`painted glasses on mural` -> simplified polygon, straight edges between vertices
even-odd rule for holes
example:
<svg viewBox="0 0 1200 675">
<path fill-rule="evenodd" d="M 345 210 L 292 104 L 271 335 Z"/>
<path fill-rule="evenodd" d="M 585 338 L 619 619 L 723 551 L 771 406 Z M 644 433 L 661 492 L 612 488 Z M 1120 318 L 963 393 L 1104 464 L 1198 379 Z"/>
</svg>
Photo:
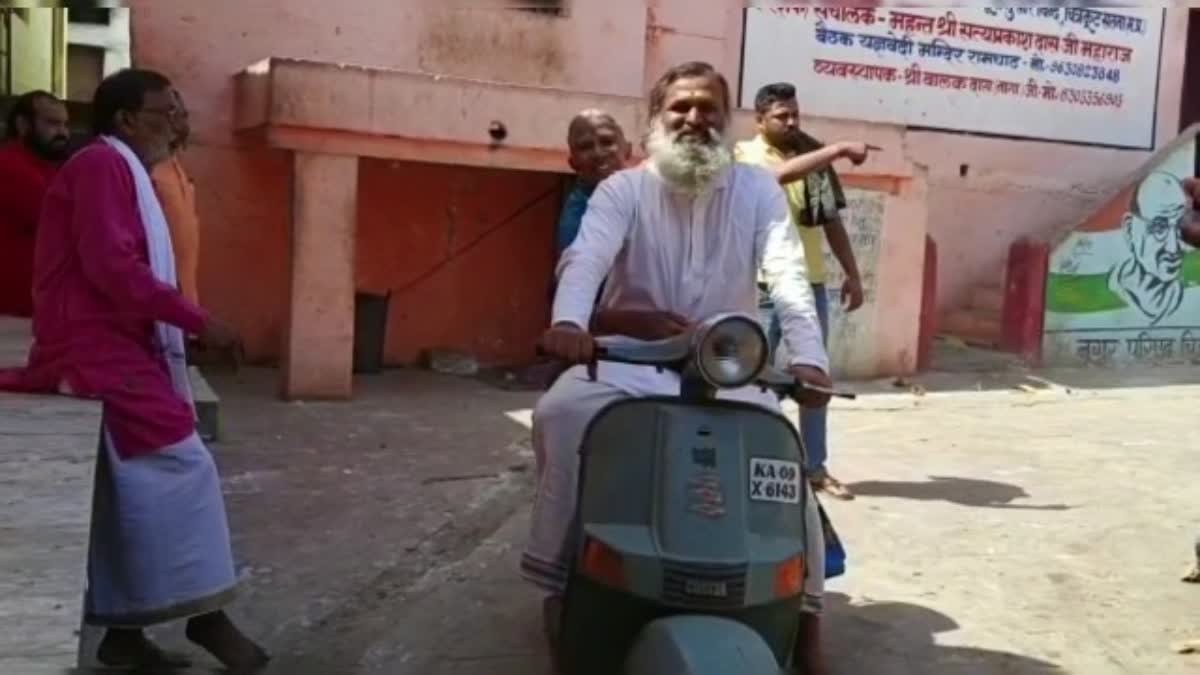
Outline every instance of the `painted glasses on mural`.
<svg viewBox="0 0 1200 675">
<path fill-rule="evenodd" d="M 1108 281 L 1109 289 L 1127 304 L 1140 310 L 1154 325 L 1178 311 L 1183 301 L 1185 282 L 1182 272 L 1184 256 L 1181 228 L 1191 216 L 1191 203 L 1180 179 L 1168 173 L 1154 171 L 1140 183 L 1122 220 L 1121 225 L 1130 249 L 1129 256 L 1112 271 Z"/>
<path fill-rule="evenodd" d="M 1200 253 L 1183 242 L 1182 231 L 1194 219 L 1193 201 L 1184 181 L 1196 175 L 1196 148 L 1193 141 L 1172 153 L 1115 202 L 1071 234 L 1054 252 L 1047 292 L 1047 337 L 1073 352 L 1103 347 L 1102 360 L 1143 360 L 1150 351 L 1156 359 L 1200 356 L 1200 294 L 1194 288 L 1200 284 Z"/>
</svg>

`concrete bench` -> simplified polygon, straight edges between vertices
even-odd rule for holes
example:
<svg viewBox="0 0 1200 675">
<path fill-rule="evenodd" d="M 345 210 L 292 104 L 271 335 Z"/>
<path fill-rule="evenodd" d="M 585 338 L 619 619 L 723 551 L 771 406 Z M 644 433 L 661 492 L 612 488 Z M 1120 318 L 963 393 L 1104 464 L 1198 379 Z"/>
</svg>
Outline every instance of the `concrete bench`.
<svg viewBox="0 0 1200 675">
<path fill-rule="evenodd" d="M 203 440 L 213 442 L 220 439 L 219 406 L 219 397 L 205 379 L 198 368 L 192 366 L 189 371 L 197 417 L 197 430 Z M 27 359 L 30 340 L 30 326 L 28 320 L 12 319 L 0 317 L 0 367 L 15 367 L 23 365 Z"/>
<path fill-rule="evenodd" d="M 79 631 L 85 582 L 101 410 L 98 402 L 51 396 L 24 396 L 0 394 L 0 510 L 4 515 L 0 530 L 0 627 L 0 673 L 40 672 L 50 668 L 74 668 L 78 664 Z M 28 323 L 0 320 L 0 367 L 20 366 L 25 360 L 29 344 Z"/>
</svg>

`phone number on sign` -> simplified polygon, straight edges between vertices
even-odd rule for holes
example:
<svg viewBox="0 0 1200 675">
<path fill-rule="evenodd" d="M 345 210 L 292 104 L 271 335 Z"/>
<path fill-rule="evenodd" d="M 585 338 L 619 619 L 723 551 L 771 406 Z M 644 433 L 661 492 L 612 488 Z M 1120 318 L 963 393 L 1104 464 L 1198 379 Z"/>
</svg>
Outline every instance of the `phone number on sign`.
<svg viewBox="0 0 1200 675">
<path fill-rule="evenodd" d="M 1092 90 L 1083 90 L 1064 88 L 1058 92 L 1058 101 L 1093 107 L 1110 107 L 1119 108 L 1123 106 L 1124 94 L 1108 92 L 1100 92 Z"/>
</svg>

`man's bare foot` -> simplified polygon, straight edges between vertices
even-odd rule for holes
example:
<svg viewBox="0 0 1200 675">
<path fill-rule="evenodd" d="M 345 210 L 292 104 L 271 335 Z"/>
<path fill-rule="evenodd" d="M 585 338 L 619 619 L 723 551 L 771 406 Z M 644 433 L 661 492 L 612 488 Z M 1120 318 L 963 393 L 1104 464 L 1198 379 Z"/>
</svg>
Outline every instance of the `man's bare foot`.
<svg viewBox="0 0 1200 675">
<path fill-rule="evenodd" d="M 211 654 L 227 668 L 238 673 L 252 672 L 263 667 L 269 662 L 270 658 L 264 649 L 245 636 L 232 622 L 224 612 L 219 611 L 189 619 L 185 632 L 188 639 L 203 648 Z"/>
<path fill-rule="evenodd" d="M 97 659 L 104 666 L 110 668 L 138 668 L 181 669 L 191 667 L 191 661 L 184 656 L 164 651 L 147 638 L 141 630 L 117 629 L 108 629 L 100 644 L 97 653 Z"/>
<path fill-rule="evenodd" d="M 816 491 L 825 493 L 837 499 L 845 501 L 850 501 L 855 498 L 854 494 L 843 484 L 831 475 L 826 470 L 822 469 L 814 473 L 810 481 L 812 488 Z"/>
</svg>

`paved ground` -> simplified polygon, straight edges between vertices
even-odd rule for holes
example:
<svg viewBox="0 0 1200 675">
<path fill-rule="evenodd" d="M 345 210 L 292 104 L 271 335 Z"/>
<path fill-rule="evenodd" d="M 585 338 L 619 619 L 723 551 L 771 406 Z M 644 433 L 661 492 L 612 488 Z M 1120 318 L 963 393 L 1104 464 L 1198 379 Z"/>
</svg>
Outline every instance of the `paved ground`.
<svg viewBox="0 0 1200 675">
<path fill-rule="evenodd" d="M 1178 583 L 1197 530 L 1197 442 L 1189 443 L 1200 387 L 1177 386 L 1138 390 L 1008 392 L 911 396 L 874 396 L 837 412 L 834 434 L 838 472 L 862 495 L 855 503 L 829 505 L 853 556 L 851 574 L 832 585 L 830 635 L 834 672 L 846 675 L 952 674 L 957 675 L 1144 674 L 1169 675 L 1200 672 L 1200 659 L 1173 654 L 1169 644 L 1200 632 L 1200 590 Z M 537 605 L 512 576 L 527 517 L 524 509 L 462 563 L 436 572 L 396 625 L 393 644 L 379 643 L 360 672 L 470 675 L 547 672 L 536 628 Z"/>
<path fill-rule="evenodd" d="M 832 433 L 835 471 L 862 495 L 858 501 L 828 505 L 850 552 L 850 572 L 830 589 L 829 650 L 838 674 L 1171 675 L 1200 672 L 1200 659 L 1171 653 L 1170 643 L 1200 633 L 1200 589 L 1179 583 L 1198 525 L 1197 415 L 1200 369 L 1133 373 L 1057 373 L 1047 382 L 1024 373 L 935 375 L 916 383 L 862 385 L 873 394 L 834 410 Z M 227 440 L 216 448 L 225 479 L 245 593 L 234 613 L 278 655 L 272 672 L 293 674 L 540 675 L 546 672 L 535 598 L 515 576 L 516 556 L 525 533 L 532 464 L 523 423 L 536 394 L 503 391 L 472 381 L 420 373 L 395 373 L 364 380 L 355 404 L 288 404 L 274 401 L 274 374 L 250 370 L 238 376 L 209 374 L 221 396 Z M 1142 389 L 1118 387 L 1127 384 L 1175 382 Z M 164 639 L 178 643 L 178 627 L 163 632 Z"/>
<path fill-rule="evenodd" d="M 364 661 L 378 644 L 400 644 L 394 626 L 407 607 L 405 599 L 431 570 L 466 556 L 528 499 L 532 458 L 520 412 L 529 406 L 533 394 L 506 392 L 471 380 L 414 372 L 361 379 L 354 403 L 283 403 L 275 400 L 276 374 L 255 370 L 236 378 L 215 374 L 209 379 L 221 394 L 225 441 L 215 447 L 223 475 L 246 591 L 236 613 L 280 656 L 273 673 L 350 673 L 346 666 Z"/>
</svg>

